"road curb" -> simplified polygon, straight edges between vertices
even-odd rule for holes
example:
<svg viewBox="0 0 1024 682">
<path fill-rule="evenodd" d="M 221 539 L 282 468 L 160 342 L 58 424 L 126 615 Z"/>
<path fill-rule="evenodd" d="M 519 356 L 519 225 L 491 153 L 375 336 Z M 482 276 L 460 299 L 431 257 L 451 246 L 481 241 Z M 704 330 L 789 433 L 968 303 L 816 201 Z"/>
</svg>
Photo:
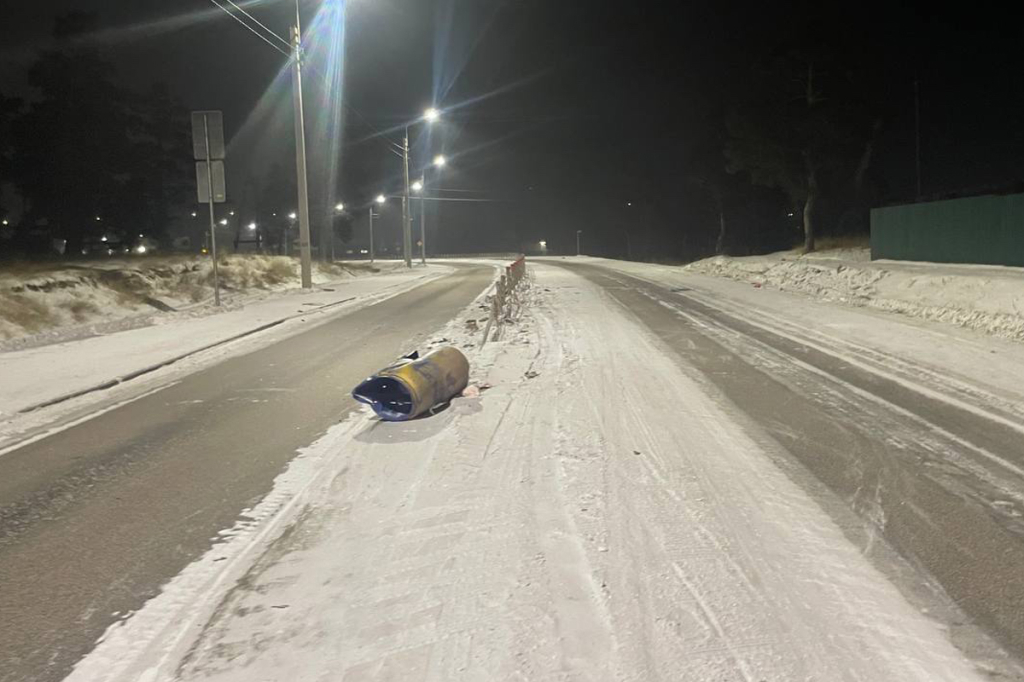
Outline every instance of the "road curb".
<svg viewBox="0 0 1024 682">
<path fill-rule="evenodd" d="M 319 306 L 313 307 L 308 310 L 293 314 L 187 352 L 114 378 L 99 384 L 53 398 L 19 409 L 17 414 L 25 414 L 58 404 L 92 393 L 109 389 L 176 363 L 189 357 L 252 335 L 280 325 L 286 322 L 309 314 L 319 312 L 354 300 L 358 297 L 351 297 Z"/>
</svg>

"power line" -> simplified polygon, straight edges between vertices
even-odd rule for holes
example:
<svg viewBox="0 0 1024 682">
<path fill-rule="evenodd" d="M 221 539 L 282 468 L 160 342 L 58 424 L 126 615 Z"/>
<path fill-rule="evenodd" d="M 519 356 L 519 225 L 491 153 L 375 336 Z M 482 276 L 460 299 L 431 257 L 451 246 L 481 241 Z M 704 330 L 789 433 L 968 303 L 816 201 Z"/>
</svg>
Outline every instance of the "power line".
<svg viewBox="0 0 1024 682">
<path fill-rule="evenodd" d="M 289 41 L 275 33 L 275 32 L 262 23 L 240 6 L 231 0 L 224 0 L 224 1 L 254 22 L 268 33 L 290 49 L 291 47 Z"/>
<path fill-rule="evenodd" d="M 271 41 L 265 36 L 254 29 L 242 19 L 223 6 L 216 0 L 209 1 L 219 8 L 236 21 L 259 38 L 276 50 L 287 57 L 291 58 L 291 52 L 282 49 Z M 276 37 L 280 38 L 274 34 Z"/>
</svg>

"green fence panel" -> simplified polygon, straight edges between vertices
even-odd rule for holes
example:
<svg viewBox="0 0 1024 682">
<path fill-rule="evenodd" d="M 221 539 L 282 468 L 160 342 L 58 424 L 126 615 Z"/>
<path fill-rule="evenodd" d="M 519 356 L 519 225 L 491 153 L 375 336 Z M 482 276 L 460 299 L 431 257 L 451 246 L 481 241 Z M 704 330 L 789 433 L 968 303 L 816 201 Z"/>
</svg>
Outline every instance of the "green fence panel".
<svg viewBox="0 0 1024 682">
<path fill-rule="evenodd" d="M 880 208 L 871 210 L 871 258 L 956 263 L 971 263 L 1016 266 L 1024 266 L 1024 194 L 982 196 Z"/>
</svg>

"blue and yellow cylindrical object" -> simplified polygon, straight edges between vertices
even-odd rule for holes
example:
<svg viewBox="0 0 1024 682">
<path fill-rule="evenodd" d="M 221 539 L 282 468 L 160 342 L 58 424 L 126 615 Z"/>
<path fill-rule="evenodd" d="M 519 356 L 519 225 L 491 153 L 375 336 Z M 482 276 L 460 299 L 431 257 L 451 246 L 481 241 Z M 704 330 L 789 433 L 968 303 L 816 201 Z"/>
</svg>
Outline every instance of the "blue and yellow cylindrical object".
<svg viewBox="0 0 1024 682">
<path fill-rule="evenodd" d="M 370 405 L 381 419 L 388 421 L 403 421 L 417 417 L 438 404 L 445 403 L 462 392 L 468 384 L 469 364 L 462 352 L 449 346 L 436 349 L 423 357 L 404 358 L 396 363 L 377 372 L 356 387 L 352 394 L 356 400 Z"/>
</svg>

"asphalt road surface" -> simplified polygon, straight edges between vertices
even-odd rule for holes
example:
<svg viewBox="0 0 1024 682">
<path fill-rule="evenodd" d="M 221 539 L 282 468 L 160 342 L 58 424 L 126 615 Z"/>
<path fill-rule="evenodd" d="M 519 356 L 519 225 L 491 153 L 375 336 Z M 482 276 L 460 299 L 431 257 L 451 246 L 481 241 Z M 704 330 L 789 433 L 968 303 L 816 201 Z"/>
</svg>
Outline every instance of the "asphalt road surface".
<svg viewBox="0 0 1024 682">
<path fill-rule="evenodd" d="M 704 303 L 687 291 L 662 287 L 593 265 L 559 263 L 603 287 L 610 297 L 635 314 L 665 345 L 687 371 L 696 372 L 709 391 L 718 391 L 748 417 L 753 429 L 781 445 L 785 452 L 865 521 L 866 533 L 850 528 L 848 532 L 870 554 L 874 537 L 884 537 L 888 545 L 935 580 L 967 617 L 963 623 L 951 623 L 954 639 L 958 628 L 978 626 L 1019 657 L 1024 657 L 1024 529 L 1019 501 L 1024 498 L 1024 440 L 1019 427 L 995 409 L 966 409 L 895 380 L 885 369 L 874 370 L 801 340 L 798 334 L 773 332 L 763 319 L 741 316 Z"/>
<path fill-rule="evenodd" d="M 137 609 L 183 568 L 210 548 L 217 532 L 233 525 L 242 510 L 255 504 L 269 491 L 273 480 L 296 454 L 356 407 L 348 392 L 360 379 L 409 350 L 409 345 L 442 327 L 486 288 L 493 274 L 487 267 L 461 267 L 453 274 L 361 310 L 354 311 L 262 349 L 223 362 L 154 393 L 0 457 L 0 681 L 60 680 L 117 617 Z"/>
</svg>

